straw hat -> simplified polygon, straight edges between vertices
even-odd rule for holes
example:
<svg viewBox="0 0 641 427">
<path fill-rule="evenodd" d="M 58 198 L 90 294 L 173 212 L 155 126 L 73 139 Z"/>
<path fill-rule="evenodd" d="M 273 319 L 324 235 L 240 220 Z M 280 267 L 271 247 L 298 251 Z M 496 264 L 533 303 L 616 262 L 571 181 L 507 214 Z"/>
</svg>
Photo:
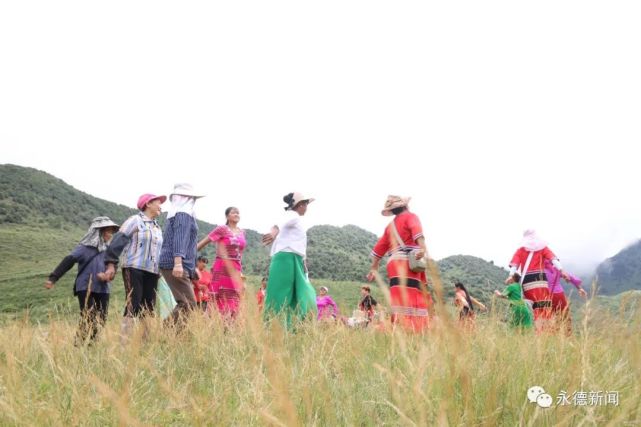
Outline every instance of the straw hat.
<svg viewBox="0 0 641 427">
<path fill-rule="evenodd" d="M 389 195 L 385 203 L 384 208 L 381 212 L 383 216 L 392 216 L 392 210 L 398 208 L 403 207 L 407 207 L 411 197 L 404 197 L 393 195 Z"/>
</svg>

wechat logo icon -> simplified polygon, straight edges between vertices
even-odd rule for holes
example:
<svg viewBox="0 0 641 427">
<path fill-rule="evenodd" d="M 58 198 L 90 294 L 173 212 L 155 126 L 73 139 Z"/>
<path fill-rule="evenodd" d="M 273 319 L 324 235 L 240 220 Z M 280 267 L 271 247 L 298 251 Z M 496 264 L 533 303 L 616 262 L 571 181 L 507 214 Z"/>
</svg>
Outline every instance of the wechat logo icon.
<svg viewBox="0 0 641 427">
<path fill-rule="evenodd" d="M 544 389 L 540 386 L 533 386 L 528 389 L 527 394 L 528 401 L 531 403 L 536 403 L 539 407 L 544 408 L 549 408 L 552 406 L 553 400 L 552 396 L 546 393 Z"/>
</svg>

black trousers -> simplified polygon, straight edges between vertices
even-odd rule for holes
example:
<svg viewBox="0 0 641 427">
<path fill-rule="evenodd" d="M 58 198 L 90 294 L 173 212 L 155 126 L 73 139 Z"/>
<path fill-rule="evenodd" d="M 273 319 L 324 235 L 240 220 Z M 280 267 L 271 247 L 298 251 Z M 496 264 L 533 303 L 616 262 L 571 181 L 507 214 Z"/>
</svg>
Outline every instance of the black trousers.
<svg viewBox="0 0 641 427">
<path fill-rule="evenodd" d="M 80 320 L 77 335 L 77 344 L 83 343 L 88 338 L 95 341 L 101 327 L 105 324 L 107 318 L 110 294 L 106 293 L 93 293 L 85 290 L 76 292 L 80 308 Z"/>
<path fill-rule="evenodd" d="M 133 268 L 123 268 L 122 272 L 126 295 L 126 303 L 124 312 L 124 316 L 131 317 L 138 317 L 142 315 L 153 313 L 156 300 L 157 285 L 160 276 L 146 271 Z"/>
</svg>

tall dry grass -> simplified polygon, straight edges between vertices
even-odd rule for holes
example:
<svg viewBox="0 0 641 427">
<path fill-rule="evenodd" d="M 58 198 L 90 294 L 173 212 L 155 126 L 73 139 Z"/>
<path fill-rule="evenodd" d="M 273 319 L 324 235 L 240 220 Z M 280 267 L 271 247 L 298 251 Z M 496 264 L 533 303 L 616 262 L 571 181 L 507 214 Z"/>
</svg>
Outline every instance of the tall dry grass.
<svg viewBox="0 0 641 427">
<path fill-rule="evenodd" d="M 582 319 L 574 319 L 574 337 L 521 335 L 509 330 L 496 311 L 478 318 L 475 332 L 464 332 L 443 307 L 438 307 L 438 324 L 426 335 L 411 335 L 399 330 L 352 330 L 339 325 L 305 323 L 287 331 L 277 322 L 265 326 L 252 300 L 247 302 L 243 315 L 234 326 L 226 327 L 219 319 L 193 315 L 184 332 L 178 335 L 155 321 L 146 340 L 140 327 L 127 346 L 120 346 L 118 322 L 110 320 L 96 345 L 74 348 L 75 323 L 53 317 L 48 324 L 34 325 L 25 320 L 13 322 L 0 329 L 0 425 L 344 425 L 510 425 L 641 425 L 641 339 L 639 335 L 640 317 L 615 317 L 588 304 Z M 619 406 L 557 406 L 546 410 L 526 401 L 526 390 L 538 384 L 554 397 L 561 391 L 618 391 Z"/>
</svg>

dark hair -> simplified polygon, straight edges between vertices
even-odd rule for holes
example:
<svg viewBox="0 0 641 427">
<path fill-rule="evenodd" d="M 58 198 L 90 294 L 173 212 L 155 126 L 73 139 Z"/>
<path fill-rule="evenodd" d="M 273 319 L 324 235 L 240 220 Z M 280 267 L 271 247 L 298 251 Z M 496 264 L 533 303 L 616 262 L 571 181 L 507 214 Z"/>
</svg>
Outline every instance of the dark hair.
<svg viewBox="0 0 641 427">
<path fill-rule="evenodd" d="M 288 204 L 287 205 L 284 209 L 287 211 L 288 210 L 290 210 L 294 208 L 294 196 L 293 198 L 294 193 L 292 192 L 293 193 L 289 193 L 283 197 L 283 201 Z"/>
<path fill-rule="evenodd" d="M 198 256 L 197 260 L 198 262 L 202 261 L 206 263 L 207 264 L 209 262 L 207 257 L 202 255 L 200 256 Z"/>
<path fill-rule="evenodd" d="M 467 290 L 464 285 L 460 282 L 456 282 L 455 287 L 460 289 L 464 291 L 465 295 L 465 297 L 469 306 L 469 309 L 473 311 L 474 310 L 471 298 L 468 291 Z"/>
<path fill-rule="evenodd" d="M 366 290 L 369 294 L 371 291 L 371 290 L 369 286 L 368 285 L 364 285 L 360 288 L 363 290 Z"/>
<path fill-rule="evenodd" d="M 391 212 L 395 215 L 397 215 L 401 213 L 407 209 L 407 207 L 403 206 L 404 207 L 399 207 L 392 209 L 391 208 Z"/>
<path fill-rule="evenodd" d="M 232 206 L 225 209 L 225 217 L 226 217 L 230 214 L 233 209 L 234 211 L 234 209 L 238 211 L 238 208 Z M 226 224 L 227 225 L 229 225 L 229 221 L 227 219 Z"/>
<path fill-rule="evenodd" d="M 516 272 L 513 276 L 514 280 L 516 283 L 520 283 L 521 279 L 521 276 L 517 273 Z"/>
</svg>

